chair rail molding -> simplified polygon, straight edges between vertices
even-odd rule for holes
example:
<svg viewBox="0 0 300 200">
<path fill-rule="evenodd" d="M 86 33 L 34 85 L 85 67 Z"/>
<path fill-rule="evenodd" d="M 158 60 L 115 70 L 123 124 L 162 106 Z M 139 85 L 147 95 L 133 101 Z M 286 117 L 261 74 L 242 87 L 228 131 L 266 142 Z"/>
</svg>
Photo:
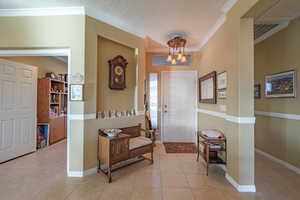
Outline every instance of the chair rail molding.
<svg viewBox="0 0 300 200">
<path fill-rule="evenodd" d="M 300 120 L 300 115 L 294 114 L 289 114 L 281 113 L 271 112 L 259 111 L 255 111 L 255 115 L 258 115 L 272 117 L 286 119 Z"/>
<path fill-rule="evenodd" d="M 206 114 L 217 117 L 222 118 L 228 121 L 240 124 L 255 124 L 256 117 L 240 117 L 229 115 L 225 113 L 221 112 L 212 111 L 204 109 L 197 109 L 197 112 Z"/>
</svg>

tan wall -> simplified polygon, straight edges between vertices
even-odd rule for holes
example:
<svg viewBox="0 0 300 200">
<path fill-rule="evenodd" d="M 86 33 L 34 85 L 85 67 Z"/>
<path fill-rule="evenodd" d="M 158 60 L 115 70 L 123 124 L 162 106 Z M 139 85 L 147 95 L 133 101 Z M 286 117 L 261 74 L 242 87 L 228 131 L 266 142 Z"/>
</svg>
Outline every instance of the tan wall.
<svg viewBox="0 0 300 200">
<path fill-rule="evenodd" d="M 138 53 L 135 59 L 137 63 L 137 77 L 131 81 L 136 81 L 137 85 L 134 101 L 135 110 L 144 111 L 143 99 L 144 89 L 145 58 L 144 40 L 140 38 L 90 17 L 86 17 L 86 25 L 85 30 L 86 34 L 85 39 L 86 43 L 85 50 L 85 73 L 85 80 L 86 80 L 85 97 L 86 101 L 85 106 L 85 113 L 97 113 L 97 97 L 99 93 L 97 86 L 99 80 L 97 77 L 98 69 L 97 65 L 98 54 L 97 47 L 98 36 L 100 36 L 118 43 L 133 49 Z M 113 128 L 129 126 L 144 122 L 144 116 L 137 116 L 133 117 L 130 117 L 108 120 L 93 119 L 84 121 L 85 134 L 84 137 L 84 170 L 97 167 L 97 134 L 99 128 L 104 128 L 113 127 Z M 125 105 L 132 105 L 133 102 L 124 102 L 121 98 L 120 101 Z M 108 88 L 107 83 L 105 84 Z"/>
<path fill-rule="evenodd" d="M 200 51 L 193 53 L 192 66 L 187 68 L 181 67 L 155 67 L 151 66 L 151 54 L 147 54 L 147 74 L 151 72 L 159 72 L 163 70 L 197 70 L 199 78 L 210 72 L 215 71 L 220 72 L 227 71 L 228 78 L 227 93 L 227 98 L 223 100 L 218 100 L 218 104 L 198 104 L 198 108 L 212 111 L 221 112 L 219 105 L 226 105 L 227 109 L 226 114 L 238 117 L 253 117 L 254 113 L 253 86 L 254 80 L 253 45 L 253 18 L 248 18 L 242 19 L 242 17 L 259 1 L 255 0 L 249 1 L 238 1 L 236 5 L 228 12 L 226 21 Z M 223 119 L 225 118 L 216 117 L 199 112 L 198 117 L 198 129 L 217 128 L 224 131 L 227 137 L 228 143 L 228 163 L 227 167 L 229 175 L 235 179 L 241 185 L 254 185 L 254 124 L 240 124 Z"/>
<path fill-rule="evenodd" d="M 98 88 L 98 111 L 106 111 L 111 110 L 122 111 L 131 110 L 135 108 L 134 103 L 135 105 L 136 73 L 137 69 L 135 57 L 135 50 L 134 49 L 108 39 L 99 36 L 98 41 L 98 54 L 99 58 L 98 67 L 98 81 L 99 79 Z M 109 66 L 108 61 L 119 55 L 121 55 L 127 60 L 128 64 L 126 68 L 126 88 L 123 90 L 112 90 L 108 87 L 109 79 Z"/>
<path fill-rule="evenodd" d="M 299 36 L 300 30 L 300 18 L 291 21 L 288 27 L 265 40 L 255 45 L 255 83 L 260 84 L 261 88 L 262 98 L 255 100 L 255 111 L 274 112 L 288 114 L 296 114 L 300 115 L 300 99 L 299 95 L 295 98 L 265 98 L 264 93 L 265 75 L 273 74 L 295 69 L 297 73 L 297 88 L 300 88 L 300 56 L 299 58 L 300 44 Z M 298 120 L 275 118 L 273 117 L 257 116 L 257 122 L 255 128 L 255 144 L 257 148 L 270 154 L 295 166 L 300 167 L 300 137 L 299 133 L 300 123 Z"/>
<path fill-rule="evenodd" d="M 53 72 L 57 74 L 64 74 L 68 73 L 68 65 L 60 60 L 56 59 L 55 57 L 47 56 L 20 56 L 16 57 L 2 57 L 2 58 L 16 62 L 27 64 L 32 66 L 36 66 L 38 71 L 38 78 L 42 78 L 46 76 L 44 75 L 49 72 Z"/>
<path fill-rule="evenodd" d="M 68 16 L 57 16 L 19 17 L 0 17 L 0 49 L 32 49 L 69 48 L 71 51 L 71 75 L 78 73 L 84 75 L 84 49 L 85 43 L 84 39 L 85 15 L 70 15 Z M 69 166 L 71 171 L 81 171 L 83 168 L 83 124 L 78 121 L 72 121 L 70 123 L 70 131 L 73 135 L 70 139 L 70 161 Z M 83 105 L 85 103 L 79 102 L 72 102 L 70 112 L 72 114 L 84 114 Z"/>
</svg>

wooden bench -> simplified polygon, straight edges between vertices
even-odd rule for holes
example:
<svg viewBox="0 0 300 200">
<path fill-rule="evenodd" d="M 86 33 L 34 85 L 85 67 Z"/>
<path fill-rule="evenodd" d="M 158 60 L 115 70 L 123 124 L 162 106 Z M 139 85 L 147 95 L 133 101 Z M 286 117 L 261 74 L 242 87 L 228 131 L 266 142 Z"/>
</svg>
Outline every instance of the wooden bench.
<svg viewBox="0 0 300 200">
<path fill-rule="evenodd" d="M 142 129 L 140 123 L 136 126 L 121 128 L 122 132 L 116 137 L 108 137 L 101 129 L 99 130 L 98 147 L 98 172 L 100 171 L 107 175 L 109 183 L 112 180 L 111 173 L 116 170 L 121 168 L 146 159 L 153 163 L 153 157 L 154 135 L 154 131 L 150 131 Z M 142 155 L 149 153 L 151 154 L 150 160 Z M 145 136 L 142 136 L 141 132 L 145 132 Z"/>
</svg>

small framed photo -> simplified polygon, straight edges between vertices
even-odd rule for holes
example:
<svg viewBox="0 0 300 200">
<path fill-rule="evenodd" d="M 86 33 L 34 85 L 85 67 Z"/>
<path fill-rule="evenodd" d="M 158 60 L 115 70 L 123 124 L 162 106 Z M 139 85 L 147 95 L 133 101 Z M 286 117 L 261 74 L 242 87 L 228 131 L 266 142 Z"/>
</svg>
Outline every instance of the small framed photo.
<svg viewBox="0 0 300 200">
<path fill-rule="evenodd" d="M 222 90 L 227 88 L 227 73 L 225 70 L 224 72 L 218 73 L 217 78 L 217 88 L 218 90 Z"/>
<path fill-rule="evenodd" d="M 217 93 L 217 98 L 220 99 L 226 99 L 226 90 L 218 90 Z"/>
<path fill-rule="evenodd" d="M 81 84 L 71 84 L 70 87 L 70 101 L 83 101 L 83 85 Z"/>
<path fill-rule="evenodd" d="M 261 97 L 261 85 L 259 84 L 255 84 L 254 87 L 254 98 L 256 99 L 260 99 Z"/>
<path fill-rule="evenodd" d="M 265 76 L 265 96 L 268 98 L 289 97 L 296 97 L 296 71 L 294 70 L 290 70 L 292 71 L 283 72 L 271 75 L 269 75 Z"/>
</svg>

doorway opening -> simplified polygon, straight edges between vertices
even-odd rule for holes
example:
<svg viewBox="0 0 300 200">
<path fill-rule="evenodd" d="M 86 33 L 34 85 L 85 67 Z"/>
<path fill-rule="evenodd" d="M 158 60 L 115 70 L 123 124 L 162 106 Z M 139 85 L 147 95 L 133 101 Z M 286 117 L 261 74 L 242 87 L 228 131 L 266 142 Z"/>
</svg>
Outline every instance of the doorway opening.
<svg viewBox="0 0 300 200">
<path fill-rule="evenodd" d="M 6 139 L 1 144 L 3 148 L 0 153 L 0 162 L 8 162 L 21 156 L 36 152 L 40 155 L 49 148 L 53 151 L 57 146 L 59 153 L 64 153 L 66 166 L 66 171 L 69 172 L 69 146 L 70 141 L 68 140 L 70 133 L 69 129 L 70 125 L 68 117 L 69 106 L 68 83 L 68 74 L 70 74 L 70 49 L 52 49 L 44 50 L 0 50 L 0 66 L 4 73 L 0 77 L 1 81 L 0 88 L 5 88 L 8 90 L 0 90 L 6 97 L 6 101 L 2 101 L 1 108 L 10 108 L 15 115 L 9 117 L 5 114 L 9 110 L 5 109 L 0 110 L 1 119 L 6 123 L 1 123 L 5 129 L 1 136 Z M 11 90 L 4 87 L 6 83 L 9 83 Z M 13 103 L 9 104 L 9 98 Z M 14 122 L 9 125 L 9 121 Z"/>
</svg>

